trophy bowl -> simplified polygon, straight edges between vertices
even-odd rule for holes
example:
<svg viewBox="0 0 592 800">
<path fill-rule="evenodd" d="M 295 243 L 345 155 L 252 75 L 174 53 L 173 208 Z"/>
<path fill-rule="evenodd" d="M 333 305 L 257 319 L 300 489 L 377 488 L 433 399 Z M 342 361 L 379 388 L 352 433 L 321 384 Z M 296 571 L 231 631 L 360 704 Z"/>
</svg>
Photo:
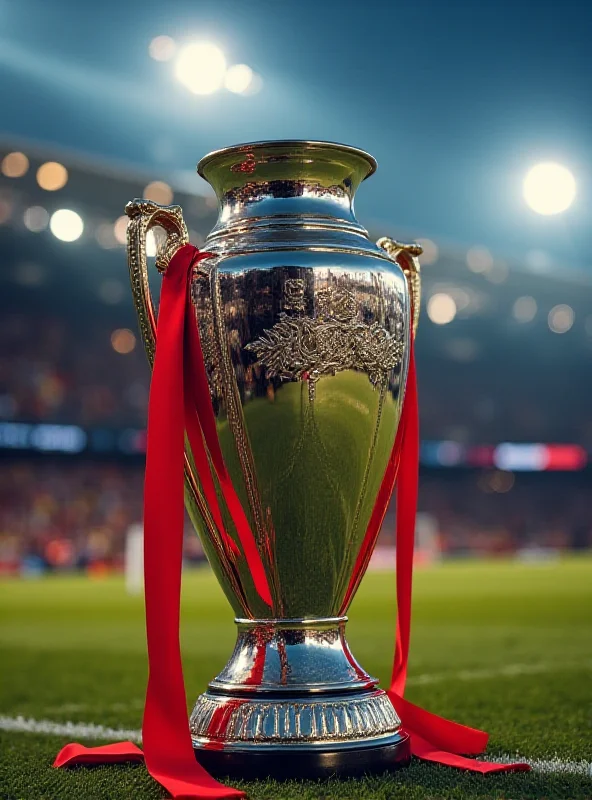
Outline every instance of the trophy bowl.
<svg viewBox="0 0 592 800">
<path fill-rule="evenodd" d="M 369 154 L 347 145 L 309 141 L 272 141 L 235 146 L 211 153 L 199 162 L 198 171 L 216 191 L 220 215 L 203 248 L 210 254 L 194 268 L 191 291 L 218 440 L 208 453 L 208 465 L 222 520 L 213 512 L 196 469 L 197 455 L 186 440 L 186 506 L 212 568 L 236 616 L 237 642 L 229 661 L 197 701 L 189 722 L 196 758 L 215 774 L 240 776 L 315 777 L 382 771 L 409 763 L 409 740 L 387 695 L 353 657 L 345 637 L 346 613 L 368 564 L 380 525 L 369 526 L 372 515 L 382 517 L 387 509 L 374 507 L 395 442 L 407 375 L 410 336 L 414 334 L 419 306 L 418 247 L 385 239 L 374 245 L 354 215 L 353 200 L 360 183 L 377 169 Z M 156 260 L 160 270 L 188 239 L 180 208 L 139 200 L 129 203 L 129 264 L 134 297 L 147 354 L 153 359 L 155 342 L 154 312 L 148 286 L 145 234 L 156 224 L 165 228 L 168 237 Z"/>
</svg>

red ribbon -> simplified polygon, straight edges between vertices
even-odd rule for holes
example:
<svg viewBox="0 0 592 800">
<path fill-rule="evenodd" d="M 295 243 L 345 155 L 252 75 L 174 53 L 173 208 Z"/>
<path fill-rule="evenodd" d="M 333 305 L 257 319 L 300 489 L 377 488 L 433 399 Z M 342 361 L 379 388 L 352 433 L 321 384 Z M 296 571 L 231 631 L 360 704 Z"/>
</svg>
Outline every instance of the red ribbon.
<svg viewBox="0 0 592 800">
<path fill-rule="evenodd" d="M 498 764 L 470 759 L 459 754 L 474 755 L 482 753 L 487 746 L 488 734 L 432 714 L 404 699 L 410 639 L 413 560 L 419 469 L 419 423 L 415 358 L 412 336 L 406 391 L 400 425 L 402 433 L 401 452 L 397 452 L 396 442 L 383 480 L 391 480 L 389 498 L 396 477 L 397 514 L 396 519 L 396 577 L 397 611 L 396 642 L 391 684 L 387 693 L 404 727 L 410 735 L 412 754 L 422 759 L 480 773 L 530 770 L 530 765 L 523 763 Z"/>
<path fill-rule="evenodd" d="M 271 597 L 265 573 L 250 527 L 227 471 L 218 442 L 201 347 L 190 296 L 190 283 L 194 265 L 210 255 L 186 244 L 173 257 L 164 275 L 158 319 L 157 342 L 149 405 L 144 506 L 145 547 L 144 558 L 146 618 L 149 674 L 142 731 L 144 753 L 130 741 L 91 748 L 69 743 L 59 753 L 53 766 L 122 762 L 144 759 L 149 773 L 177 800 L 202 800 L 245 797 L 245 793 L 219 783 L 196 761 L 190 736 L 179 640 L 180 604 L 184 516 L 184 432 L 189 436 L 199 478 L 212 516 L 231 558 L 239 549 L 225 530 L 207 458 L 209 454 L 261 599 L 271 606 Z M 530 769 L 526 764 L 496 764 L 479 762 L 456 754 L 479 754 L 487 745 L 487 734 L 433 715 L 403 699 L 409 647 L 413 553 L 418 474 L 418 412 L 414 355 L 411 343 L 410 366 L 400 427 L 370 523 L 363 557 L 367 559 L 397 478 L 397 637 L 392 682 L 387 694 L 411 737 L 412 753 L 420 758 L 479 772 Z"/>
</svg>

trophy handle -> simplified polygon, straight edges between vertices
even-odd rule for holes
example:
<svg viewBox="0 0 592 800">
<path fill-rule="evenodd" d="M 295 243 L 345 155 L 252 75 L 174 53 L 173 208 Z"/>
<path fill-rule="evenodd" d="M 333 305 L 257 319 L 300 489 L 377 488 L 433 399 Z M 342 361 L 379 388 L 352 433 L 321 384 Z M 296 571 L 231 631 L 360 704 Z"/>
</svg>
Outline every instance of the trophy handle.
<svg viewBox="0 0 592 800">
<path fill-rule="evenodd" d="M 413 336 L 415 337 L 419 321 L 421 294 L 421 281 L 419 256 L 423 252 L 423 248 L 417 243 L 405 244 L 389 237 L 381 237 L 376 244 L 385 251 L 390 259 L 399 264 L 405 276 L 410 294 L 413 325 L 412 323 Z"/>
<path fill-rule="evenodd" d="M 150 365 L 153 366 L 156 342 L 156 318 L 149 286 L 146 244 L 146 238 L 150 229 L 156 226 L 162 227 L 167 235 L 165 242 L 157 249 L 156 266 L 161 273 L 165 271 L 171 259 L 178 249 L 190 241 L 180 205 L 161 206 L 151 201 L 136 199 L 126 205 L 125 211 L 129 219 L 127 234 L 127 251 L 131 285 L 134 303 L 138 317 L 141 334 Z"/>
<path fill-rule="evenodd" d="M 127 252 L 132 292 L 141 334 L 150 365 L 153 366 L 156 346 L 156 315 L 149 285 L 146 240 L 149 230 L 156 226 L 162 227 L 167 233 L 165 241 L 157 250 L 156 266 L 160 273 L 165 273 L 171 259 L 180 248 L 190 241 L 180 205 L 161 206 L 151 201 L 136 199 L 126 205 L 125 211 L 129 219 L 127 234 Z M 231 603 L 235 597 L 243 613 L 248 614 L 248 607 L 232 558 L 222 541 L 204 497 L 196 474 L 186 449 L 184 460 L 185 483 L 190 503 L 197 508 L 208 533 L 208 537 L 215 550 L 223 571 L 215 570 Z"/>
</svg>

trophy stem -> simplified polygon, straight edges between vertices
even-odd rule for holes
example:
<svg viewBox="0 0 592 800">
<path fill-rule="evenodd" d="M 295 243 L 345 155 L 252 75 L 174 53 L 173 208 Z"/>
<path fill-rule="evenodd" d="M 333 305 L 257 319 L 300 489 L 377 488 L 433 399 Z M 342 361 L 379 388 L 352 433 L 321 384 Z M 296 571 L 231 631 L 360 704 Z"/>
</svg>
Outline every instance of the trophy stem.
<svg viewBox="0 0 592 800">
<path fill-rule="evenodd" d="M 216 775 L 277 778 L 346 776 L 394 769 L 410 762 L 409 740 L 385 692 L 377 688 L 377 681 L 366 673 L 353 658 L 344 634 L 347 617 L 299 620 L 237 620 L 238 634 L 235 649 L 227 665 L 196 703 L 190 722 L 193 743 L 197 759 Z"/>
</svg>

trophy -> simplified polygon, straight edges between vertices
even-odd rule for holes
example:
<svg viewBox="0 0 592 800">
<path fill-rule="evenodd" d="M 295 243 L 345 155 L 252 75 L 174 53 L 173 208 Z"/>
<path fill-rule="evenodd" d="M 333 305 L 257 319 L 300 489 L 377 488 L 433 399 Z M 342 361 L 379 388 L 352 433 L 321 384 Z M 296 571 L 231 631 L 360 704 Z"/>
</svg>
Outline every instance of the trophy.
<svg viewBox="0 0 592 800">
<path fill-rule="evenodd" d="M 369 521 L 383 518 L 387 506 L 376 508 L 379 491 L 395 442 L 406 383 L 410 338 L 415 332 L 419 307 L 419 247 L 384 238 L 374 245 L 354 215 L 353 202 L 358 185 L 376 170 L 376 161 L 364 151 L 345 145 L 311 141 L 272 141 L 228 147 L 203 157 L 197 171 L 213 187 L 218 199 L 219 219 L 204 243 L 208 255 L 196 264 L 191 279 L 191 296 L 215 423 L 216 445 L 208 451 L 206 463 L 224 523 L 216 519 L 188 439 L 185 451 L 186 507 L 213 570 L 235 614 L 238 633 L 235 649 L 225 667 L 198 699 L 189 722 L 197 760 L 216 775 L 318 777 L 382 771 L 410 762 L 409 738 L 384 690 L 356 661 L 345 638 L 346 613 L 368 565 L 380 526 Z M 155 314 L 148 284 L 146 235 L 154 225 L 165 229 L 166 236 L 155 261 L 161 272 L 189 236 L 179 207 L 137 200 L 128 205 L 129 263 L 134 300 L 148 357 L 154 359 Z"/>
</svg>

